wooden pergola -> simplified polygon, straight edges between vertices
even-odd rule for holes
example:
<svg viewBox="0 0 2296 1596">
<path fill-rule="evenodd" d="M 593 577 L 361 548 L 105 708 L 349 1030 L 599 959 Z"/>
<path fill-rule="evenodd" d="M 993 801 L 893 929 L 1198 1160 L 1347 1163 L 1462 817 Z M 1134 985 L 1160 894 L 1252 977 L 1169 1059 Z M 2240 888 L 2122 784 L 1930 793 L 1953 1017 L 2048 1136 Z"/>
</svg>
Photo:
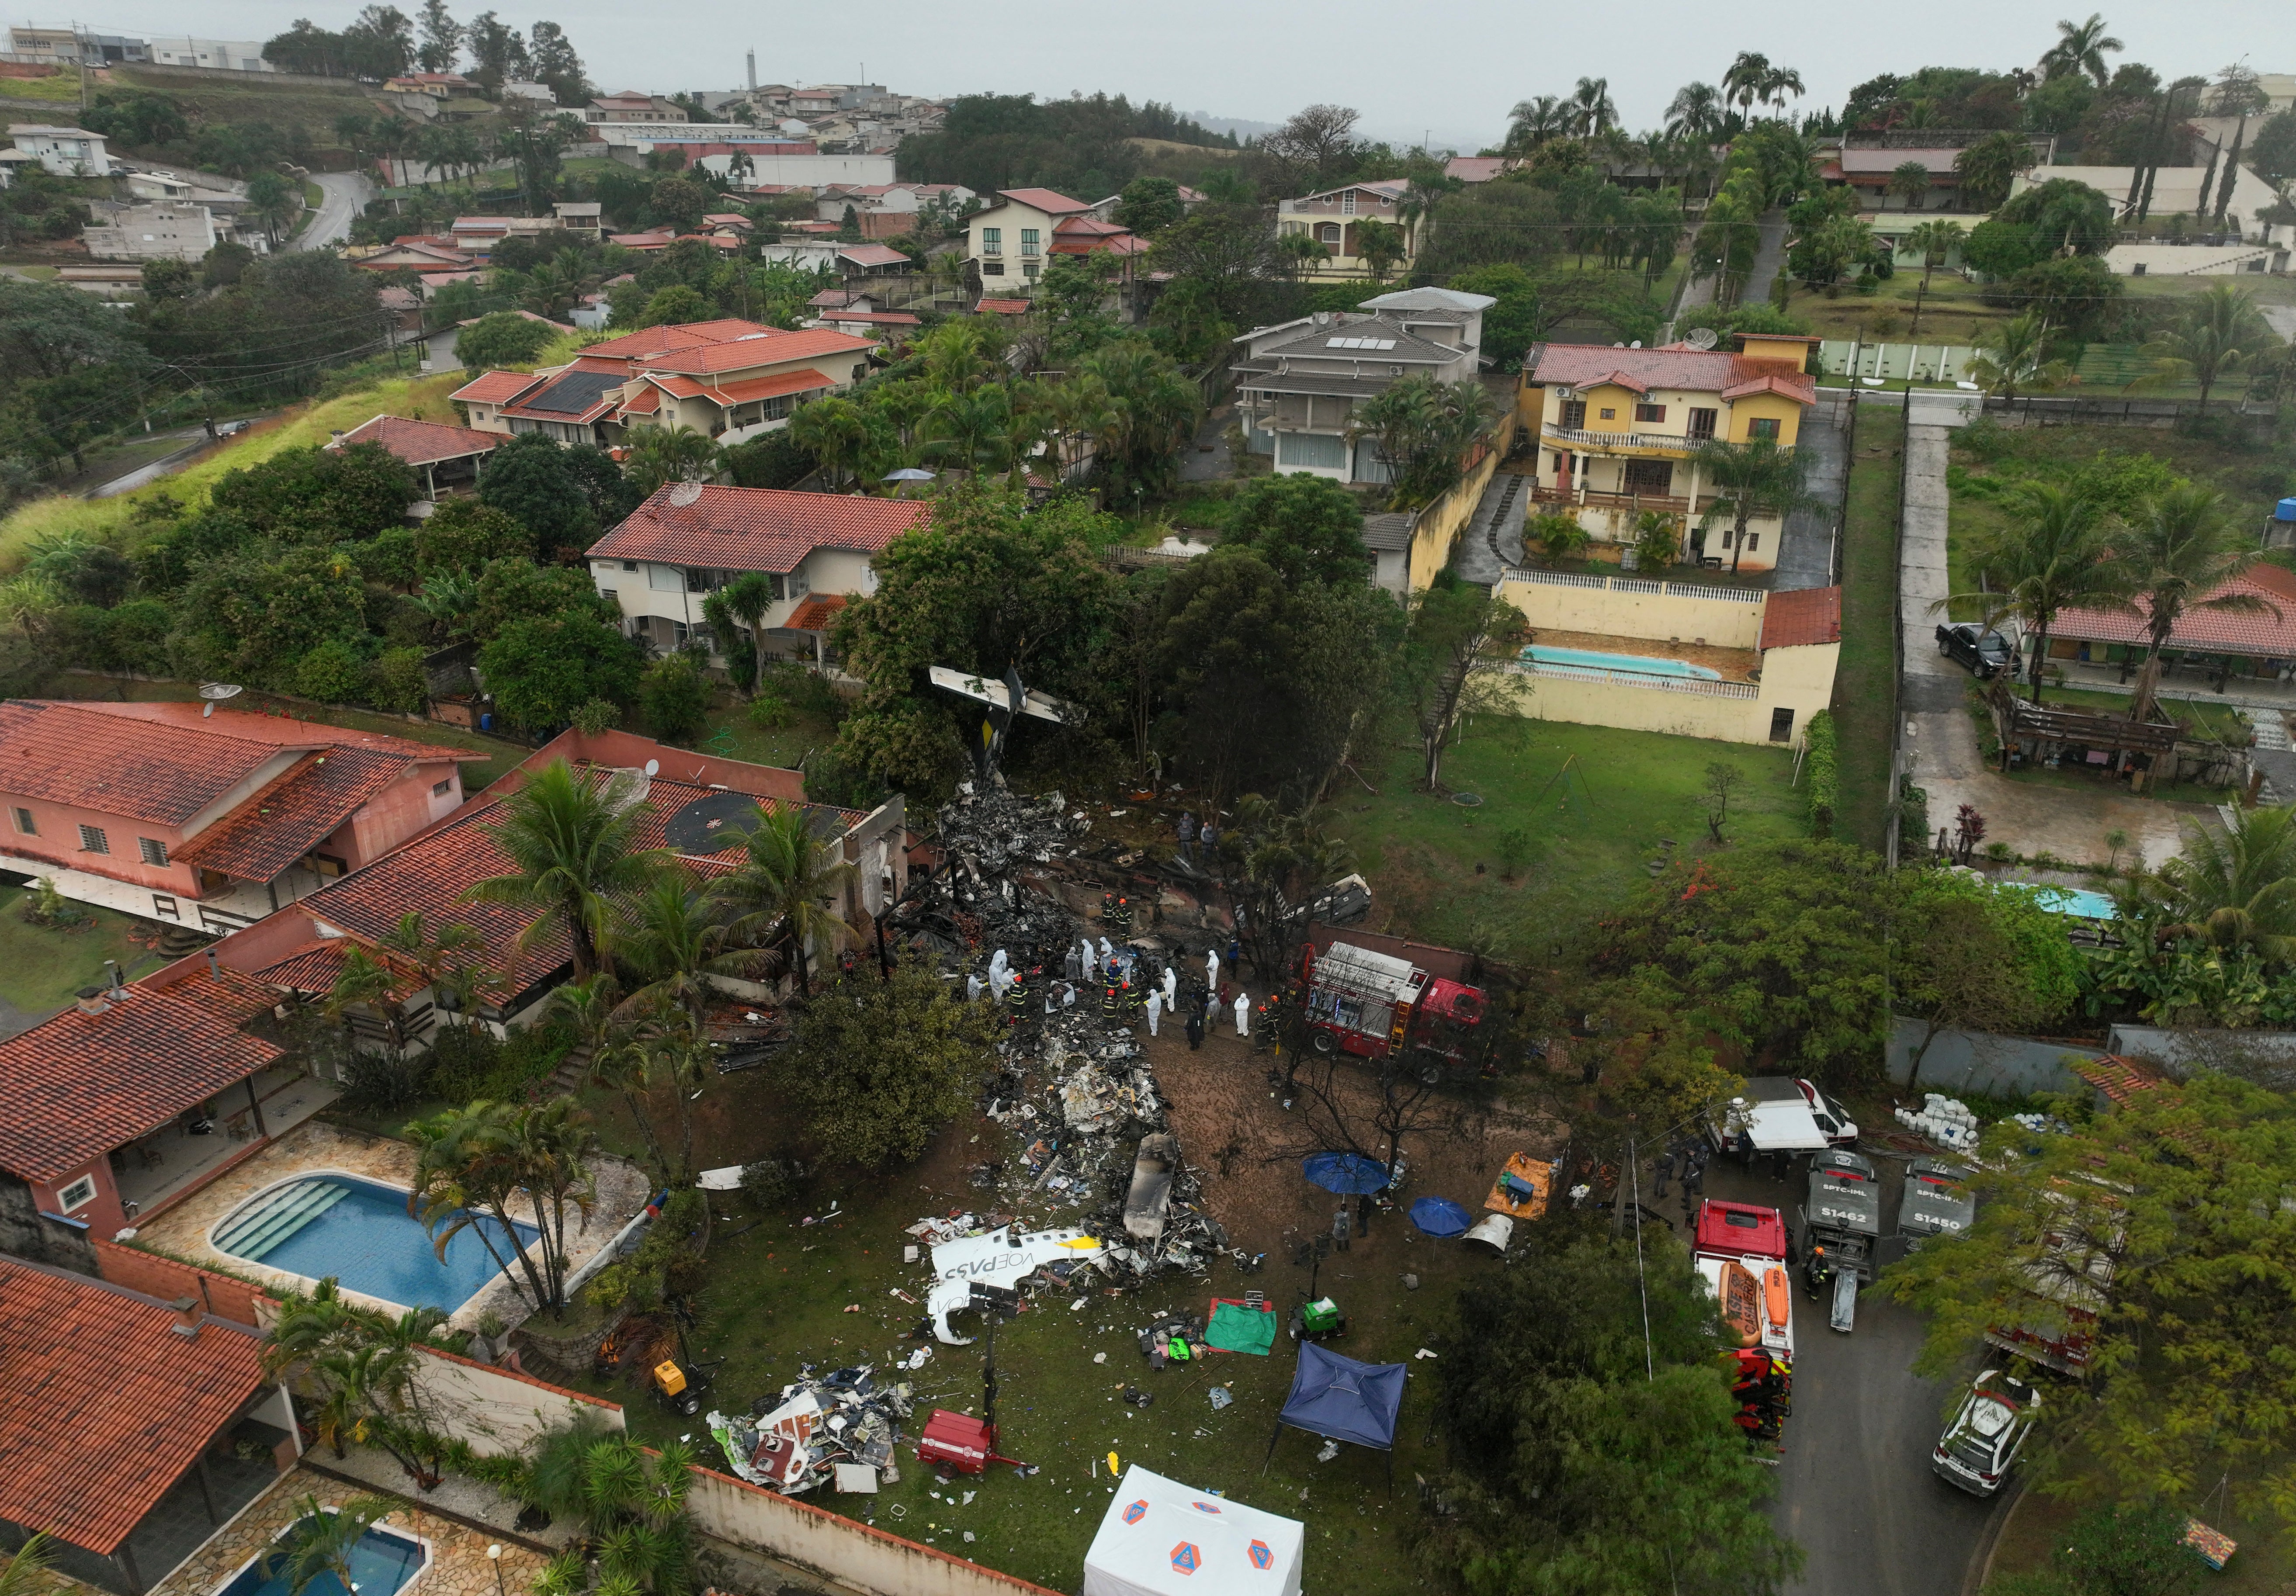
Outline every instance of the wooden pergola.
<svg viewBox="0 0 2296 1596">
<path fill-rule="evenodd" d="M 2185 731 L 2174 721 L 2136 721 L 2125 716 L 2034 703 L 2018 696 L 2005 676 L 1997 678 L 1990 699 L 2002 749 L 2002 770 L 2006 773 L 2013 751 L 2037 761 L 2048 749 L 2080 749 L 2091 757 L 2087 763 L 2103 765 L 2116 773 L 2128 768 L 2131 756 L 2145 755 L 2148 767 L 2152 757 L 2171 754 Z M 2141 782 L 2141 771 L 2131 782 Z"/>
</svg>

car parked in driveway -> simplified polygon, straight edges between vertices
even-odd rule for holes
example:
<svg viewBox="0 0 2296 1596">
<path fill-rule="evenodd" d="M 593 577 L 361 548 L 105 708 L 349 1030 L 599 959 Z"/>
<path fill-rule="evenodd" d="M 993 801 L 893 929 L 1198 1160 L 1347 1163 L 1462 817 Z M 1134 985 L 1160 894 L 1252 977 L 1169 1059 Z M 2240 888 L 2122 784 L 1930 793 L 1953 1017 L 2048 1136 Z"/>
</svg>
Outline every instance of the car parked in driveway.
<svg viewBox="0 0 2296 1596">
<path fill-rule="evenodd" d="M 2013 674 L 2017 661 L 2015 651 L 1999 633 L 1973 623 L 1947 623 L 1935 627 L 1940 654 L 1967 667 L 1980 679 L 1988 679 L 2005 671 Z"/>
<path fill-rule="evenodd" d="M 1932 1452 L 1932 1469 L 1940 1478 L 1973 1495 L 1990 1496 L 1997 1492 L 2035 1424 L 2042 1398 L 2035 1388 L 1997 1370 L 1979 1374 L 1960 1409 Z"/>
</svg>

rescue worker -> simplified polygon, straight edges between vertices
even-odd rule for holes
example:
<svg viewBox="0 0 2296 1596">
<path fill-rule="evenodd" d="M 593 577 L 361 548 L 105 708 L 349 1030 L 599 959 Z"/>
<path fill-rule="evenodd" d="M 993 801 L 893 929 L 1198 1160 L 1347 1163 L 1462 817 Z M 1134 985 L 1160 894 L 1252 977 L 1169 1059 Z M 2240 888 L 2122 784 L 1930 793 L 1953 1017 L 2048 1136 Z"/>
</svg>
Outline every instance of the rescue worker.
<svg viewBox="0 0 2296 1596">
<path fill-rule="evenodd" d="M 1146 1002 L 1146 1017 L 1148 1027 L 1152 1038 L 1159 1034 L 1159 1021 L 1164 1007 L 1162 990 L 1152 988 Z"/>
<path fill-rule="evenodd" d="M 1185 1032 L 1190 1051 L 1200 1050 L 1204 1032 L 1201 1011 L 1193 1011 L 1188 1013 L 1185 1023 Z"/>
<path fill-rule="evenodd" d="M 1184 810 L 1176 825 L 1176 835 L 1179 855 L 1192 864 L 1194 861 L 1194 849 L 1198 831 L 1196 820 L 1192 812 Z"/>
<path fill-rule="evenodd" d="M 1656 1183 L 1654 1188 L 1654 1197 L 1662 1199 L 1666 1195 L 1669 1182 L 1674 1172 L 1676 1162 L 1675 1150 L 1670 1146 L 1658 1155 L 1656 1161 Z"/>
<path fill-rule="evenodd" d="M 1177 971 L 1171 964 L 1167 963 L 1163 970 L 1162 986 L 1166 1006 L 1177 1012 Z"/>
<path fill-rule="evenodd" d="M 1249 1037 L 1250 1003 L 1247 994 L 1239 991 L 1234 1002 L 1234 1009 L 1235 1035 L 1240 1038 Z"/>
<path fill-rule="evenodd" d="M 1216 949 L 1208 947 L 1206 951 L 1206 986 L 1208 990 L 1216 990 L 1219 984 L 1219 956 Z"/>
</svg>

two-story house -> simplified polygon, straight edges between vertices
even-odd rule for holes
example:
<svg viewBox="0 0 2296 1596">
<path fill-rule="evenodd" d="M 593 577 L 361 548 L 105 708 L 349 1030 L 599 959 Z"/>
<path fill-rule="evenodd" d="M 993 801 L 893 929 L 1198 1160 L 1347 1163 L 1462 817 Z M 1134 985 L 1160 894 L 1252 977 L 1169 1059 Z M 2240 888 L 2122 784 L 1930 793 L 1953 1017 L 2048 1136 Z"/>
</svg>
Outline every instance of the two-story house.
<svg viewBox="0 0 2296 1596">
<path fill-rule="evenodd" d="M 1653 510 L 1684 518 L 1686 557 L 1729 562 L 1737 569 L 1758 572 L 1774 567 L 1783 527 L 1775 516 L 1754 518 L 1739 548 L 1732 528 L 1701 530 L 1696 522 L 1716 498 L 1693 457 L 1702 445 L 1768 440 L 1788 449 L 1796 446 L 1804 413 L 1816 401 L 1816 379 L 1804 370 L 1813 339 L 1802 336 L 1745 334 L 1740 353 L 1676 344 L 1646 350 L 1607 345 L 1536 344 L 1527 356 L 1518 406 L 1523 427 L 1538 439 L 1538 457 L 1535 497 L 1543 512 L 1570 514 L 1598 541 L 1633 542 L 1638 513 Z"/>
<path fill-rule="evenodd" d="M 399 845 L 463 801 L 458 763 L 483 757 L 465 750 L 204 705 L 12 700 L 0 705 L 0 867 L 51 880 L 64 897 L 214 932 L 245 925 Z"/>
<path fill-rule="evenodd" d="M 78 127 L 37 124 L 10 124 L 7 132 L 16 150 L 37 159 L 45 170 L 58 176 L 109 176 L 114 167 L 106 149 L 106 136 Z"/>
<path fill-rule="evenodd" d="M 1017 297 L 1030 294 L 1054 254 L 1086 255 L 1104 250 L 1121 262 L 1120 284 L 1133 281 L 1136 258 L 1146 251 L 1146 243 L 1121 227 L 1094 216 L 1094 206 L 1045 189 L 999 190 L 988 204 L 967 218 L 967 261 L 979 279 L 982 292 L 992 297 Z"/>
<path fill-rule="evenodd" d="M 1423 376 L 1447 383 L 1473 377 L 1479 366 L 1481 315 L 1496 301 L 1488 297 L 1432 287 L 1398 291 L 1365 301 L 1371 314 L 1321 313 L 1247 332 L 1234 340 L 1243 350 L 1232 369 L 1248 450 L 1273 455 L 1275 471 L 1312 474 L 1341 482 L 1383 483 L 1392 479 L 1373 438 L 1353 437 L 1355 408 L 1399 381 Z"/>
<path fill-rule="evenodd" d="M 849 598 L 874 592 L 872 559 L 902 534 L 926 522 L 931 505 L 919 501 L 686 483 L 663 487 L 587 552 L 594 582 L 602 595 L 617 602 L 630 633 L 665 651 L 681 647 L 707 628 L 702 609 L 707 595 L 748 572 L 764 572 L 772 577 L 776 602 L 762 618 L 769 654 L 822 662 L 824 634 Z M 713 655 L 722 663 L 726 649 L 755 646 L 748 635 L 711 641 Z"/>
<path fill-rule="evenodd" d="M 876 341 L 828 330 L 790 331 L 729 320 L 648 328 L 589 347 L 568 365 L 534 373 L 490 372 L 451 394 L 473 430 L 510 434 L 538 430 L 562 442 L 605 445 L 623 440 L 633 427 L 692 428 L 730 445 L 783 426 L 795 405 L 806 398 L 842 389 L 865 376 Z"/>
<path fill-rule="evenodd" d="M 1303 281 L 1330 282 L 1375 281 L 1381 275 L 1406 274 L 1417 256 L 1422 218 L 1403 219 L 1402 208 L 1408 184 L 1402 178 L 1352 184 L 1279 202 L 1277 222 L 1279 237 L 1304 237 L 1323 247 L 1329 258 L 1308 262 L 1300 274 Z M 1363 221 L 1375 222 L 1398 230 L 1402 253 L 1375 271 L 1373 257 L 1365 254 Z"/>
</svg>

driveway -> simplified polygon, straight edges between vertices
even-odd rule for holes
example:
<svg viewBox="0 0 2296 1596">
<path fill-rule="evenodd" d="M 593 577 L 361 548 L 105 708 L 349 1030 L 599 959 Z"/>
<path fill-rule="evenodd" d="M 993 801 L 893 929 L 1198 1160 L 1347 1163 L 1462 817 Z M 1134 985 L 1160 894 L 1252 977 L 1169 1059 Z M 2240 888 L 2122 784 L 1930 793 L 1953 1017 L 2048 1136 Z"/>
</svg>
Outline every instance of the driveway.
<svg viewBox="0 0 2296 1596">
<path fill-rule="evenodd" d="M 1804 1575 L 1789 1592 L 1870 1596 L 1960 1596 L 1970 1563 L 1980 1551 L 1993 1504 L 1964 1494 L 1934 1477 L 1928 1464 L 1949 1391 L 1909 1371 L 1924 1331 L 1918 1314 L 1875 1294 L 1860 1297 L 1853 1333 L 1842 1335 L 1828 1328 L 1824 1304 L 1811 1300 L 1797 1285 L 1794 1305 L 1796 1340 L 1792 1415 L 1786 1424 L 1773 1519 L 1807 1553 Z M 1708 1169 L 1705 1195 L 1778 1207 L 1794 1226 L 1807 1165 L 1786 1184 L 1719 1160 Z M 1884 1181 L 1884 1215 L 1897 1213 L 1903 1163 L 1876 1157 Z M 1681 1210 L 1673 1194 L 1648 1206 L 1672 1217 Z"/>
<path fill-rule="evenodd" d="M 322 189 L 324 200 L 307 225 L 283 247 L 288 250 L 304 250 L 339 244 L 347 240 L 354 220 L 372 200 L 373 192 L 370 179 L 363 173 L 316 173 L 311 179 Z"/>
<path fill-rule="evenodd" d="M 1787 518 L 1770 586 L 1774 593 L 1833 585 L 1834 554 L 1847 465 L 1848 395 L 1821 390 L 1818 404 L 1805 419 L 1796 450 L 1808 460 L 1804 488 L 1815 503 L 1812 508 L 1794 512 Z"/>
</svg>

